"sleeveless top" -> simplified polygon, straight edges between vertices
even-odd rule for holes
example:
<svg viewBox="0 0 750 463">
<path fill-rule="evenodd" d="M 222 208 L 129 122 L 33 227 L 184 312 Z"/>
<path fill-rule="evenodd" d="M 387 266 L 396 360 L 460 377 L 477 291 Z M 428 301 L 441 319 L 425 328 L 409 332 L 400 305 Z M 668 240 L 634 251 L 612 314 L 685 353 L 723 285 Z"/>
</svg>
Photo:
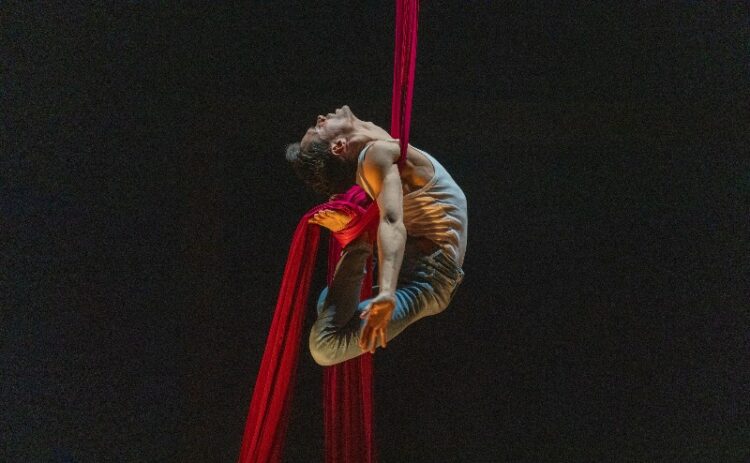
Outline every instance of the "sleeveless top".
<svg viewBox="0 0 750 463">
<path fill-rule="evenodd" d="M 437 160 L 427 153 L 421 150 L 417 150 L 429 160 L 434 168 L 434 175 L 423 187 L 405 194 L 403 198 L 403 222 L 408 236 L 428 238 L 442 248 L 460 267 L 463 263 L 467 240 L 467 227 L 468 223 L 466 198 L 463 192 L 447 171 Z M 362 166 L 365 155 L 371 144 L 362 149 L 358 157 L 357 176 L 357 184 L 362 187 L 369 196 L 374 198 L 372 189 L 362 174 Z"/>
</svg>

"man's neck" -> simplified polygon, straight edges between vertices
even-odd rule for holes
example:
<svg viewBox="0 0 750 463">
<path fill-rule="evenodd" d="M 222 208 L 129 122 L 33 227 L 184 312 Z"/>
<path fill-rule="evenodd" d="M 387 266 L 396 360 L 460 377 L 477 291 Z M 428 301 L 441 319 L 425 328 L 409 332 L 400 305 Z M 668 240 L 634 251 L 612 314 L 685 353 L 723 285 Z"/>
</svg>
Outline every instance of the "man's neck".
<svg viewBox="0 0 750 463">
<path fill-rule="evenodd" d="M 370 142 L 378 140 L 388 140 L 392 139 L 386 130 L 369 121 L 357 121 L 353 131 L 349 138 L 349 152 L 347 153 L 350 158 L 356 158 L 361 150 Z"/>
</svg>

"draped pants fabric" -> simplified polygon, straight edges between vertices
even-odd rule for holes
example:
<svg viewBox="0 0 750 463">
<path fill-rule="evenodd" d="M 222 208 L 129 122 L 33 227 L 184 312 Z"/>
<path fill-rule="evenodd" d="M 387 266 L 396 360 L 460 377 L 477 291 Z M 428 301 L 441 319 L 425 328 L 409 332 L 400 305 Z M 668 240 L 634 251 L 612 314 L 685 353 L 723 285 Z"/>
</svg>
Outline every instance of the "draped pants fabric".
<svg viewBox="0 0 750 463">
<path fill-rule="evenodd" d="M 361 355 L 362 351 L 358 346 L 360 332 L 365 322 L 359 316 L 369 305 L 371 299 L 360 301 L 359 297 L 365 275 L 366 262 L 372 252 L 372 244 L 364 241 L 355 241 L 346 247 L 329 286 L 323 289 L 318 299 L 317 309 L 318 317 L 311 330 L 309 341 L 311 355 L 318 364 L 326 366 L 337 364 Z M 464 276 L 462 269 L 442 250 L 438 250 L 428 256 L 415 251 L 405 253 L 395 296 L 396 306 L 387 330 L 386 339 L 390 341 L 419 319 L 440 313 L 447 308 Z M 377 287 L 373 287 L 373 295 L 377 294 Z"/>
</svg>

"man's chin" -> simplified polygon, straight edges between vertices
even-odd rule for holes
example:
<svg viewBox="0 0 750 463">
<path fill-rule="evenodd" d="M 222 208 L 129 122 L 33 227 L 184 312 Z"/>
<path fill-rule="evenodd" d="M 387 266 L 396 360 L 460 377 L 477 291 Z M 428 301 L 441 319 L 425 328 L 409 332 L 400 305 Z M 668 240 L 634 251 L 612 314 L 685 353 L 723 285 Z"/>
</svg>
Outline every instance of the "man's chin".
<svg viewBox="0 0 750 463">
<path fill-rule="evenodd" d="M 337 113 L 341 112 L 340 113 L 348 117 L 357 119 L 356 118 L 356 117 L 353 113 L 348 105 L 343 105 L 341 108 L 337 109 Z"/>
</svg>

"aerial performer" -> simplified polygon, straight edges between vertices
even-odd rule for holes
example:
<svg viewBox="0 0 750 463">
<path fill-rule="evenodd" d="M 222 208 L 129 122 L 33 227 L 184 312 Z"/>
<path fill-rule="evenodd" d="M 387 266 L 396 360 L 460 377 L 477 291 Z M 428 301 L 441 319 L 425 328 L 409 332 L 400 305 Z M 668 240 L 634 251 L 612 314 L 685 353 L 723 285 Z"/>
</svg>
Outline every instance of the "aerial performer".
<svg viewBox="0 0 750 463">
<path fill-rule="evenodd" d="M 443 166 L 433 156 L 408 144 L 417 42 L 419 0 L 396 0 L 396 38 L 391 125 L 390 133 L 375 124 L 358 119 L 347 105 L 317 118 L 299 142 L 287 146 L 286 157 L 299 177 L 314 190 L 330 199 L 313 208 L 301 217 L 292 239 L 275 310 L 247 416 L 238 463 L 281 463 L 303 327 L 321 229 L 329 229 L 328 284 L 316 300 L 317 317 L 308 339 L 311 357 L 323 367 L 325 463 L 376 463 L 377 457 L 373 427 L 373 353 L 422 317 L 440 313 L 448 306 L 464 276 L 462 268 L 467 242 L 467 204 L 463 192 Z M 377 254 L 377 280 L 373 277 L 373 254 Z"/>
<path fill-rule="evenodd" d="M 308 129 L 300 142 L 288 146 L 286 156 L 301 179 L 316 192 L 334 198 L 356 184 L 376 203 L 379 211 L 375 241 L 367 230 L 345 246 L 330 284 L 321 292 L 317 305 L 317 319 L 309 336 L 309 347 L 314 361 L 323 366 L 337 364 L 382 347 L 419 319 L 442 312 L 450 303 L 464 275 L 462 268 L 467 242 L 467 202 L 462 190 L 444 167 L 427 152 L 408 145 L 404 162 L 398 163 L 401 152 L 399 140 L 393 139 L 386 130 L 371 122 L 360 119 L 345 105 L 331 113 L 318 115 L 314 125 Z M 346 229 L 355 217 L 344 210 L 322 207 L 308 220 L 335 233 Z M 373 240 L 377 249 L 377 285 L 373 290 L 374 297 L 359 301 L 367 260 L 373 252 Z"/>
</svg>

